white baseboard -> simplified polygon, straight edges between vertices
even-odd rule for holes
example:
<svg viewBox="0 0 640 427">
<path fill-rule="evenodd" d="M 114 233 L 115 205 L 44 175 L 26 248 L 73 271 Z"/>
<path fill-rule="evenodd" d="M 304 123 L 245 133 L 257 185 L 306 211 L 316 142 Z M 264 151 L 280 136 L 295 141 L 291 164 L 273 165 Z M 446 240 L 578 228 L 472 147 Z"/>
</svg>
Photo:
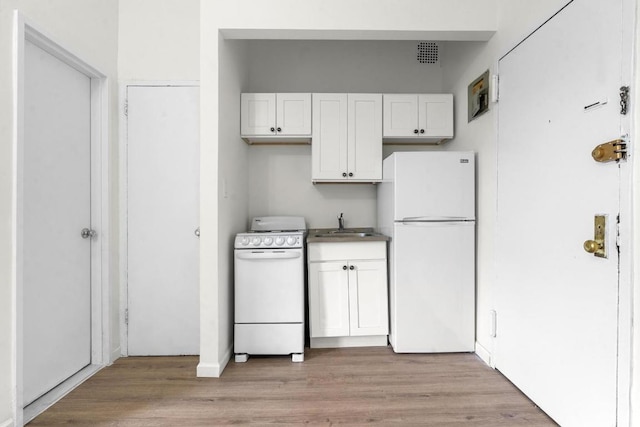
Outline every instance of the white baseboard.
<svg viewBox="0 0 640 427">
<path fill-rule="evenodd" d="M 14 427 L 14 424 L 13 419 L 9 419 L 5 421 L 1 423 L 0 422 L 0 427 Z"/>
<path fill-rule="evenodd" d="M 121 353 L 121 347 L 119 346 L 111 352 L 110 360 L 108 361 L 108 365 L 109 365 L 113 364 L 116 360 L 123 356 Z"/>
<path fill-rule="evenodd" d="M 222 358 L 216 363 L 206 363 L 200 362 L 197 367 L 197 377 L 206 377 L 219 378 L 222 373 L 226 367 L 232 355 L 233 345 L 231 345 L 225 352 Z"/>
<path fill-rule="evenodd" d="M 475 346 L 475 352 L 477 356 L 489 366 L 493 368 L 495 367 L 492 364 L 492 356 L 490 352 L 484 347 L 476 341 Z"/>
</svg>

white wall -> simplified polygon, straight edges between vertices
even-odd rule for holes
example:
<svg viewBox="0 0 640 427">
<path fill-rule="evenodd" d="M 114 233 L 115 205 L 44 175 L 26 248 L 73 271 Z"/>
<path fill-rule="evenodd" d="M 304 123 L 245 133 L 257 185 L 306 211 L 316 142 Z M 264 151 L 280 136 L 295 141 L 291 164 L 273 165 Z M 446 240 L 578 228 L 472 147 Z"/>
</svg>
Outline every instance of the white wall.
<svg viewBox="0 0 640 427">
<path fill-rule="evenodd" d="M 201 262 L 201 356 L 198 374 L 202 376 L 217 376 L 224 367 L 224 347 L 231 344 L 218 328 L 226 329 L 232 305 L 231 294 L 226 290 L 230 276 L 228 257 L 232 254 L 228 239 L 236 230 L 234 225 L 224 220 L 224 201 L 219 193 L 229 179 L 224 172 L 213 169 L 210 165 L 226 165 L 228 154 L 218 145 L 230 143 L 222 130 L 227 116 L 221 110 L 233 110 L 236 106 L 223 94 L 228 85 L 238 87 L 237 82 L 222 78 L 225 61 L 218 41 L 222 33 L 229 37 L 271 37 L 285 33 L 288 38 L 326 38 L 335 37 L 379 39 L 382 33 L 390 39 L 421 39 L 428 34 L 467 40 L 485 39 L 496 29 L 495 0 L 406 0 L 401 3 L 391 0 L 359 0 L 347 2 L 339 0 L 313 0 L 302 2 L 291 0 L 240 0 L 224 3 L 201 0 L 201 115 L 208 120 L 201 120 L 201 231 L 201 259 L 209 259 L 210 263 Z M 232 123 L 237 134 L 238 121 Z"/>
<path fill-rule="evenodd" d="M 117 92 L 115 83 L 117 72 L 117 28 L 118 2 L 99 0 L 58 0 L 54 1 L 30 0 L 2 0 L 0 4 L 0 280 L 0 424 L 15 416 L 15 392 L 11 384 L 15 362 L 11 357 L 13 350 L 11 301 L 12 271 L 12 250 L 11 225 L 13 173 L 12 156 L 12 80 L 11 76 L 12 52 L 12 9 L 19 9 L 36 28 L 50 35 L 53 39 L 72 52 L 107 75 L 110 82 L 110 98 L 111 104 L 110 119 L 111 164 L 117 163 L 115 145 L 117 132 L 116 109 Z M 117 230 L 117 215 L 112 211 L 112 230 Z M 111 266 L 110 277 L 117 277 L 117 263 Z M 117 319 L 112 319 L 115 330 L 117 338 Z M 116 243 L 112 235 L 111 245 Z M 115 175 L 111 174 L 111 183 Z"/>
<path fill-rule="evenodd" d="M 489 313 L 493 306 L 493 288 L 495 275 L 494 264 L 494 246 L 496 207 L 497 159 L 497 104 L 491 104 L 489 112 L 471 122 L 467 122 L 467 85 L 489 68 L 491 74 L 497 74 L 498 59 L 566 4 L 569 0 L 547 0 L 534 2 L 523 0 L 498 0 L 498 30 L 495 36 L 488 42 L 447 43 L 445 50 L 445 78 L 444 87 L 453 93 L 456 100 L 455 111 L 455 139 L 445 147 L 452 150 L 473 150 L 477 152 L 477 237 L 477 341 L 480 345 L 479 351 L 486 359 L 492 351 L 493 342 L 489 334 L 490 321 Z"/>
<path fill-rule="evenodd" d="M 442 92 L 443 68 L 440 64 L 421 64 L 416 61 L 417 43 L 413 41 L 341 41 L 297 40 L 249 41 L 249 79 L 247 92 L 332 92 L 373 93 Z M 371 184 L 311 184 L 311 146 L 254 146 L 250 147 L 249 215 L 300 215 L 305 217 L 308 228 L 337 227 L 337 215 L 344 211 L 346 227 L 376 226 L 376 186 Z"/>
<path fill-rule="evenodd" d="M 199 18 L 200 4 L 199 0 L 119 0 L 119 11 L 118 74 L 119 81 L 140 80 L 174 80 L 191 81 L 199 79 L 199 52 L 200 25 Z"/>
<path fill-rule="evenodd" d="M 246 43 L 242 41 L 232 41 L 219 40 L 220 77 L 219 98 L 222 107 L 219 112 L 218 169 L 218 243 L 218 322 L 218 360 L 225 360 L 232 355 L 233 335 L 233 312 L 232 308 L 233 294 L 233 244 L 236 233 L 246 231 L 248 223 L 248 204 L 249 200 L 248 187 L 248 146 L 239 138 L 240 108 L 240 94 L 247 86 L 248 72 Z M 213 169 L 208 164 L 207 169 Z"/>
<path fill-rule="evenodd" d="M 201 222 L 200 303 L 201 332 L 200 351 L 200 362 L 197 369 L 198 376 L 218 377 L 221 373 L 232 353 L 233 303 L 233 238 L 237 232 L 246 230 L 248 219 L 248 148 L 239 136 L 240 94 L 247 86 L 248 72 L 246 43 L 242 41 L 227 41 L 218 38 L 218 29 L 211 19 L 218 14 L 216 4 L 206 1 L 201 3 L 201 40 L 202 46 L 201 69 L 201 197 L 200 218 Z M 210 93 L 216 93 L 215 97 L 205 95 Z"/>
<path fill-rule="evenodd" d="M 493 32 L 496 19 L 495 10 L 496 0 L 405 0 L 401 2 L 388 0 L 314 0 L 302 2 L 295 0 L 271 0 L 267 2 L 256 0 L 235 0 L 218 4 L 216 24 L 227 38 L 268 38 L 287 39 L 291 38 L 397 40 L 487 40 Z"/>
</svg>

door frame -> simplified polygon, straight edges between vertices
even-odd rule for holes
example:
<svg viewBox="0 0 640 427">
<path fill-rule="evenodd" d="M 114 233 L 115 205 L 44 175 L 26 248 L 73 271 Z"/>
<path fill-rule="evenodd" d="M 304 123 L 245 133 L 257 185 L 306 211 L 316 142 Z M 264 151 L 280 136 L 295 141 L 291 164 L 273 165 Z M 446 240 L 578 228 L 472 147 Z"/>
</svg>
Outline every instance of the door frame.
<svg viewBox="0 0 640 427">
<path fill-rule="evenodd" d="M 634 293 L 640 293 L 636 279 L 640 264 L 636 260 L 639 221 L 635 218 L 634 207 L 640 198 L 635 192 L 634 172 L 639 166 L 635 159 L 634 143 L 637 133 L 637 123 L 633 122 L 638 110 L 635 102 L 639 94 L 633 84 L 640 79 L 640 62 L 635 57 L 634 37 L 640 30 L 640 12 L 636 15 L 636 0 L 622 0 L 623 13 L 621 20 L 622 41 L 621 60 L 621 84 L 630 86 L 630 100 L 627 114 L 620 116 L 620 136 L 627 139 L 627 159 L 619 163 L 619 191 L 620 197 L 619 210 L 620 220 L 617 231 L 621 237 L 619 241 L 618 268 L 618 304 L 617 355 L 617 401 L 616 415 L 618 425 L 630 425 L 640 419 L 638 412 L 640 405 L 634 403 L 632 399 L 634 388 L 633 381 L 638 379 L 640 368 L 637 364 L 638 356 L 634 355 L 633 348 L 639 345 L 633 341 L 638 333 L 634 329 L 634 317 L 639 318 L 640 313 L 634 303 Z M 500 76 L 500 61 L 508 55 L 559 13 L 571 4 L 574 0 L 568 0 L 555 13 L 534 30 L 516 43 L 496 60 L 496 69 Z M 489 365 L 496 370 L 496 361 L 500 356 L 496 349 L 495 343 L 498 338 L 492 337 L 492 355 Z"/>
<path fill-rule="evenodd" d="M 110 260 L 109 199 L 109 89 L 107 76 L 67 49 L 16 10 L 13 17 L 13 50 L 12 54 L 13 78 L 13 151 L 12 250 L 12 319 L 12 386 L 15 424 L 20 425 L 39 414 L 99 370 L 117 358 L 111 351 L 110 302 L 111 294 L 109 268 Z M 91 266 L 91 364 L 31 404 L 28 411 L 23 408 L 23 225 L 22 217 L 23 207 L 23 171 L 25 64 L 25 44 L 27 40 L 90 78 L 91 86 L 91 160 L 91 224 L 98 232 L 98 238 L 92 243 Z"/>
<path fill-rule="evenodd" d="M 128 299 L 128 219 L 127 215 L 128 209 L 128 120 L 128 87 L 200 87 L 200 82 L 196 80 L 126 80 L 120 82 L 119 91 L 118 113 L 119 119 L 119 260 L 120 270 L 119 274 L 120 312 L 119 324 L 120 330 L 120 356 L 128 357 L 128 328 L 127 321 Z"/>
</svg>

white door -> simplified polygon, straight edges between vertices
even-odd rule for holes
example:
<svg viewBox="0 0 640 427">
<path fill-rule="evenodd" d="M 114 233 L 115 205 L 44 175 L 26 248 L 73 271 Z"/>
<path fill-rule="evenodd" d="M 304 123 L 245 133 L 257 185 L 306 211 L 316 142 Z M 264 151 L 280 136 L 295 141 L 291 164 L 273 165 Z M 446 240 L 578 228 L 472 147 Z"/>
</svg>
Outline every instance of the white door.
<svg viewBox="0 0 640 427">
<path fill-rule="evenodd" d="M 91 240 L 81 238 L 81 229 L 90 227 L 90 142 L 90 121 L 91 101 L 90 78 L 27 41 L 25 47 L 25 81 L 23 175 L 23 284 L 23 404 L 28 404 L 91 363 L 91 309 L 90 274 Z"/>
<path fill-rule="evenodd" d="M 191 86 L 129 86 L 127 90 L 128 109 L 127 126 L 127 209 L 128 355 L 178 355 L 199 353 L 199 242 L 195 232 L 199 225 L 199 88 Z"/>
<path fill-rule="evenodd" d="M 361 180 L 382 180 L 382 94 L 348 94 L 348 133 L 347 137 L 348 145 L 348 179 Z"/>
<path fill-rule="evenodd" d="M 386 260 L 360 260 L 349 262 L 349 276 L 350 336 L 387 335 L 389 331 L 388 327 L 387 264 Z"/>
<path fill-rule="evenodd" d="M 348 166 L 347 161 L 347 94 L 313 94 L 313 118 L 312 125 L 313 129 L 312 158 L 312 179 L 346 179 Z"/>
<path fill-rule="evenodd" d="M 500 61 L 499 141 L 498 150 L 498 202 L 496 264 L 498 291 L 496 296 L 497 332 L 495 355 L 496 367 L 556 421 L 563 426 L 616 426 L 618 299 L 618 253 L 616 245 L 616 218 L 619 212 L 619 165 L 613 163 L 598 164 L 590 156 L 594 146 L 620 136 L 621 121 L 618 91 L 621 85 L 621 31 L 622 0 L 604 1 L 574 1 Z M 594 217 L 597 213 L 607 215 L 607 258 L 598 258 L 584 251 L 583 242 L 594 237 Z"/>
<path fill-rule="evenodd" d="M 419 132 L 419 136 L 426 137 L 453 138 L 453 94 L 421 94 L 418 98 L 418 106 L 419 116 L 418 120 Z"/>
<path fill-rule="evenodd" d="M 311 93 L 280 93 L 276 95 L 276 120 L 277 126 L 276 130 L 279 135 L 311 135 Z"/>
<path fill-rule="evenodd" d="M 394 188 L 394 217 L 396 221 L 416 219 L 441 219 L 445 220 L 460 219 L 475 219 L 475 165 L 473 152 L 447 152 L 442 151 L 417 153 L 407 152 L 394 152 L 395 161 L 393 182 Z"/>
<path fill-rule="evenodd" d="M 276 94 L 272 93 L 248 93 L 246 94 L 241 94 L 241 135 L 275 135 L 276 127 Z"/>
<path fill-rule="evenodd" d="M 303 305 L 304 295 L 304 290 L 301 284 L 304 280 L 304 255 L 302 249 L 273 250 L 255 249 L 235 250 L 234 274 L 235 323 L 295 323 L 304 321 Z"/>
<path fill-rule="evenodd" d="M 349 286 L 347 268 L 347 261 L 342 262 L 315 262 L 309 263 L 309 300 L 310 334 L 312 338 L 350 336 L 349 301 Z"/>
<path fill-rule="evenodd" d="M 384 137 L 416 137 L 418 133 L 418 96 L 409 94 L 384 94 L 383 99 L 384 106 L 383 119 L 383 133 Z"/>
<path fill-rule="evenodd" d="M 391 244 L 393 266 L 390 289 L 392 302 L 391 309 L 391 342 L 396 352 L 469 352 L 474 350 L 475 338 L 475 222 L 411 222 L 395 224 Z"/>
</svg>

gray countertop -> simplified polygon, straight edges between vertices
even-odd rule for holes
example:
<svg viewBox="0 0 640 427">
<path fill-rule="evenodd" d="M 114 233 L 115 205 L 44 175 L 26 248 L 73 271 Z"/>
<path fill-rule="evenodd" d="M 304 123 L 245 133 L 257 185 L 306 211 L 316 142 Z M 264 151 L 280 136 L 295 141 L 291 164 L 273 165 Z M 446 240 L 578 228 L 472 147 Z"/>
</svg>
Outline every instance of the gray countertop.
<svg viewBox="0 0 640 427">
<path fill-rule="evenodd" d="M 389 241 L 390 237 L 380 233 L 374 232 L 372 228 L 363 227 L 359 228 L 347 228 L 341 231 L 336 228 L 310 229 L 308 230 L 307 239 L 306 238 L 307 243 L 323 243 L 330 242 L 334 243 L 355 242 Z"/>
</svg>

